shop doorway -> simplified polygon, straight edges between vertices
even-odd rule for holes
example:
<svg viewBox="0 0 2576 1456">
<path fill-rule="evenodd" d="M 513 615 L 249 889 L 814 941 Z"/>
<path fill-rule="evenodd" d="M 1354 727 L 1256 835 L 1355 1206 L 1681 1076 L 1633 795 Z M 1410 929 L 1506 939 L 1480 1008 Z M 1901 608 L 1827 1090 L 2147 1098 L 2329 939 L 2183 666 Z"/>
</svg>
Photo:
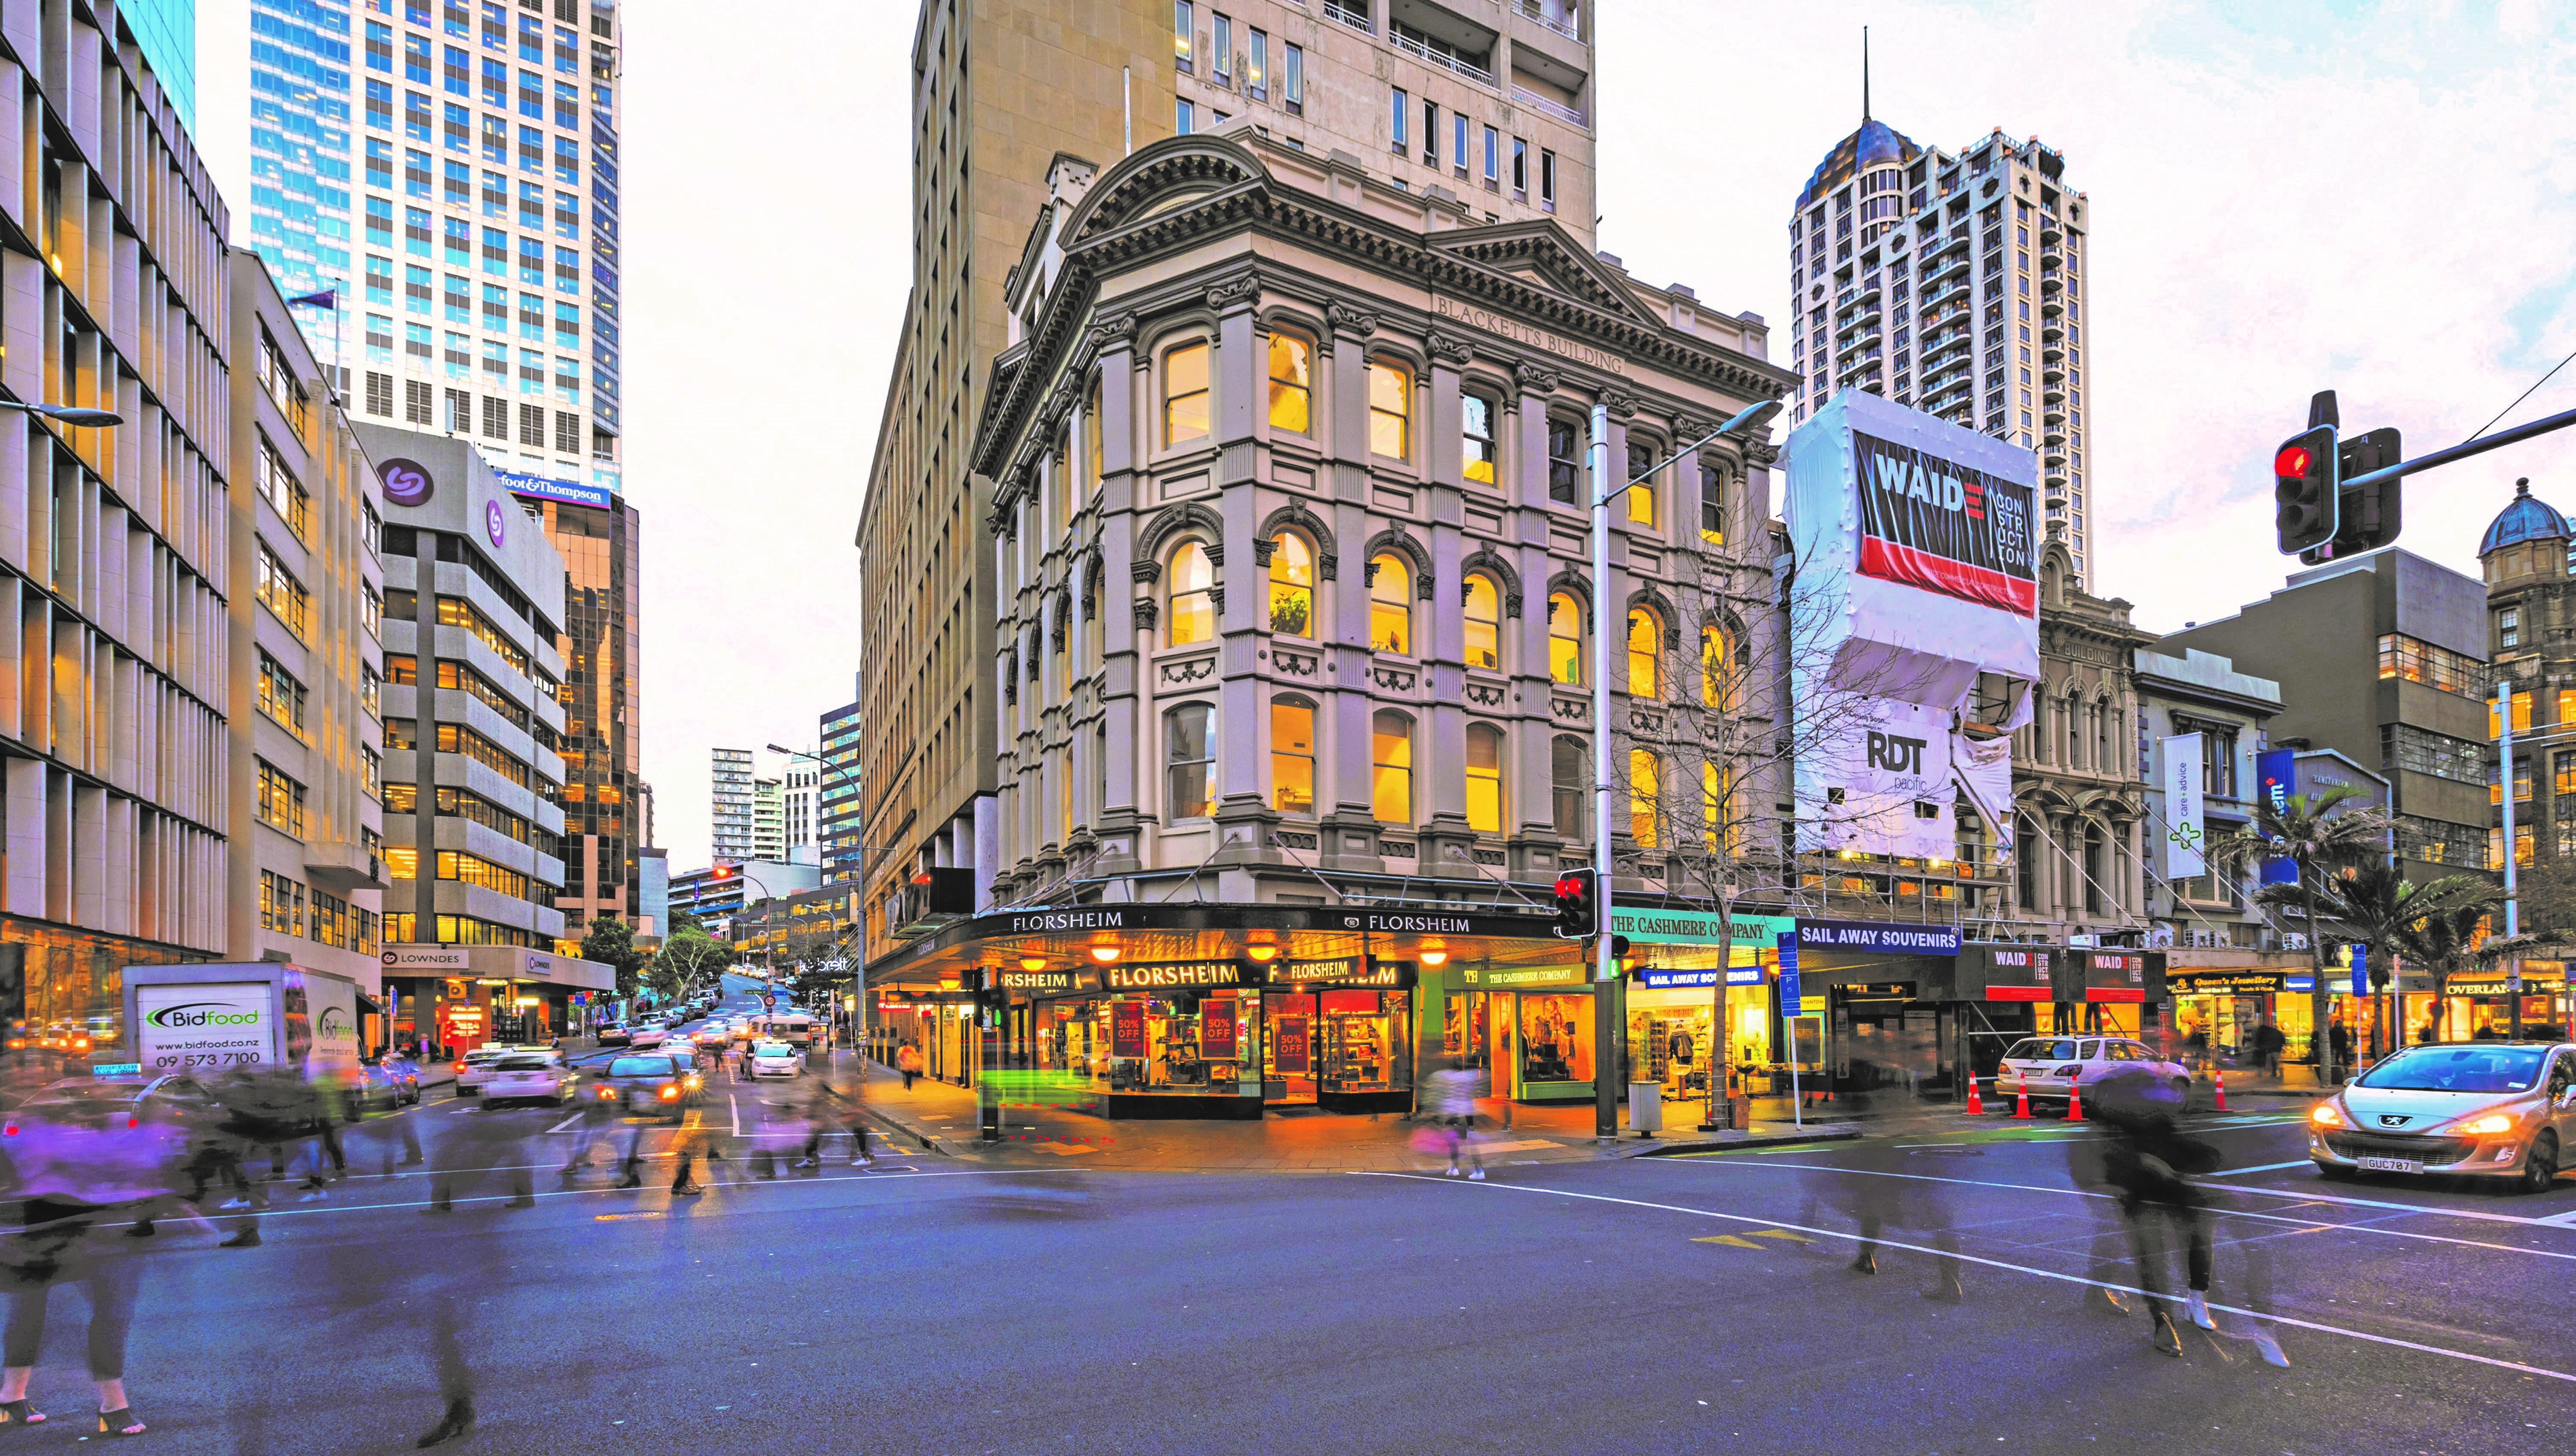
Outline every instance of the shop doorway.
<svg viewBox="0 0 2576 1456">
<path fill-rule="evenodd" d="M 1270 993 L 1263 998 L 1268 1027 L 1263 1068 L 1265 1103 L 1285 1107 L 1316 1106 L 1319 1092 L 1315 1066 L 1317 997 L 1315 993 Z"/>
</svg>

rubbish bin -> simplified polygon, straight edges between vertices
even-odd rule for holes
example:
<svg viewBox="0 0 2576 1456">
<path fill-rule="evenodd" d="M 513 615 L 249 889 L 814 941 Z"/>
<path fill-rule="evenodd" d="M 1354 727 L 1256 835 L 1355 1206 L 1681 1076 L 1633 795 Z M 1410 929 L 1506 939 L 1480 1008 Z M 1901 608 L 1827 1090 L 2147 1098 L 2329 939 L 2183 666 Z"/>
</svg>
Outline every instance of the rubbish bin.
<svg viewBox="0 0 2576 1456">
<path fill-rule="evenodd" d="M 1751 1120 L 1751 1099 L 1749 1095 L 1737 1092 L 1727 1099 L 1729 1111 L 1729 1126 L 1737 1131 L 1749 1131 Z"/>
<path fill-rule="evenodd" d="M 1660 1081 L 1645 1081 L 1628 1083 L 1628 1127 L 1643 1136 L 1662 1131 L 1663 1126 L 1663 1111 Z"/>
</svg>

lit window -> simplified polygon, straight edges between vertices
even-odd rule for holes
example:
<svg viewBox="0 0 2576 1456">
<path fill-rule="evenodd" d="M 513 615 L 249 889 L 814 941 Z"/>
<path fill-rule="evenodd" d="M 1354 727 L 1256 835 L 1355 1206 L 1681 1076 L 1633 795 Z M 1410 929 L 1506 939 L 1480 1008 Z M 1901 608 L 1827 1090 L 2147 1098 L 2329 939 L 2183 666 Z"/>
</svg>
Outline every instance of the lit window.
<svg viewBox="0 0 2576 1456">
<path fill-rule="evenodd" d="M 1311 419 L 1312 347 L 1306 339 L 1293 334 L 1273 332 L 1269 348 L 1269 422 L 1272 428 L 1303 434 L 1309 432 Z"/>
<path fill-rule="evenodd" d="M 1185 704 L 1167 713 L 1167 815 L 1174 820 L 1209 815 L 1212 756 L 1209 707 L 1204 704 Z"/>
<path fill-rule="evenodd" d="M 1630 753 L 1631 835 L 1640 847 L 1653 848 L 1658 844 L 1660 785 L 1660 763 L 1651 751 L 1639 749 Z"/>
<path fill-rule="evenodd" d="M 1628 690 L 1632 696 L 1659 697 L 1659 653 L 1661 645 L 1661 626 L 1655 614 L 1640 607 L 1629 612 L 1627 622 Z"/>
<path fill-rule="evenodd" d="M 1704 461 L 1701 465 L 1700 532 L 1704 540 L 1712 544 L 1723 545 L 1725 541 L 1724 504 L 1723 492 L 1724 472 L 1717 464 Z"/>
<path fill-rule="evenodd" d="M 1411 791 L 1411 720 L 1401 713 L 1383 709 L 1372 716 L 1372 802 L 1374 816 L 1381 822 L 1401 824 L 1413 823 Z"/>
<path fill-rule="evenodd" d="M 1313 585 L 1314 560 L 1312 549 L 1297 534 L 1284 532 L 1274 537 L 1269 576 L 1270 583 L 1269 612 L 1270 628 L 1273 632 L 1302 637 L 1312 636 Z"/>
<path fill-rule="evenodd" d="M 1165 356 L 1164 403 L 1164 445 L 1169 446 L 1208 438 L 1210 431 L 1209 348 L 1201 342 L 1176 349 Z"/>
<path fill-rule="evenodd" d="M 1281 700 L 1271 704 L 1271 753 L 1273 808 L 1281 812 L 1311 815 L 1314 811 L 1315 752 L 1313 738 L 1314 708 L 1301 702 Z"/>
<path fill-rule="evenodd" d="M 1412 652 L 1412 575 L 1404 558 L 1390 553 L 1376 556 L 1370 564 L 1370 639 L 1373 650 L 1403 654 Z"/>
<path fill-rule="evenodd" d="M 1372 360 L 1368 365 L 1369 441 L 1372 454 L 1400 460 L 1408 458 L 1410 385 L 1409 372 L 1401 366 Z"/>
<path fill-rule="evenodd" d="M 1549 652 L 1551 677 L 1557 683 L 1579 685 L 1583 682 L 1582 639 L 1583 609 L 1571 593 L 1559 592 L 1550 595 L 1548 611 Z"/>
<path fill-rule="evenodd" d="M 1482 833 L 1501 833 L 1503 825 L 1504 809 L 1502 770 L 1504 735 L 1500 729 L 1488 724 L 1471 724 L 1466 731 L 1466 814 L 1471 828 Z"/>
<path fill-rule="evenodd" d="M 1704 700 L 1709 707 L 1724 708 L 1729 705 L 1734 649 L 1732 641 L 1722 628 L 1712 626 L 1702 629 L 1702 682 Z"/>
<path fill-rule="evenodd" d="M 1631 444 L 1628 454 L 1628 479 L 1637 482 L 1628 488 L 1625 499 L 1628 520 L 1651 529 L 1658 524 L 1657 486 L 1647 475 L 1656 462 L 1656 452 L 1651 445 Z"/>
<path fill-rule="evenodd" d="M 1716 763 L 1703 764 L 1702 780 L 1703 794 L 1703 834 L 1705 847 L 1713 851 L 1734 848 L 1730 811 L 1732 796 L 1724 774 Z"/>
<path fill-rule="evenodd" d="M 1465 661 L 1468 666 L 1499 669 L 1499 597 L 1492 580 L 1480 574 L 1471 574 L 1466 578 L 1464 607 L 1465 629 Z"/>
<path fill-rule="evenodd" d="M 1211 593 L 1214 572 L 1203 547 L 1196 541 L 1184 542 L 1172 555 L 1168 575 L 1168 645 L 1179 646 L 1209 640 L 1215 636 L 1215 611 Z"/>
</svg>

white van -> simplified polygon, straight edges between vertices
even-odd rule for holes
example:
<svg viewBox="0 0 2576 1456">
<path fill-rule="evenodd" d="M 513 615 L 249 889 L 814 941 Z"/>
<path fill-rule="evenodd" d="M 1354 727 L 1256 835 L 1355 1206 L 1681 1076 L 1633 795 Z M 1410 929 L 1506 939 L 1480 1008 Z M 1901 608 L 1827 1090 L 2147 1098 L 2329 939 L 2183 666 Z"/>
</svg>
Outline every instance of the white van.
<svg viewBox="0 0 2576 1456">
<path fill-rule="evenodd" d="M 800 1012 L 780 1012 L 753 1015 L 746 1022 L 748 1038 L 752 1040 L 771 1039 L 781 1041 L 801 1051 L 810 1049 L 814 1040 L 815 1020 L 811 1015 Z"/>
</svg>

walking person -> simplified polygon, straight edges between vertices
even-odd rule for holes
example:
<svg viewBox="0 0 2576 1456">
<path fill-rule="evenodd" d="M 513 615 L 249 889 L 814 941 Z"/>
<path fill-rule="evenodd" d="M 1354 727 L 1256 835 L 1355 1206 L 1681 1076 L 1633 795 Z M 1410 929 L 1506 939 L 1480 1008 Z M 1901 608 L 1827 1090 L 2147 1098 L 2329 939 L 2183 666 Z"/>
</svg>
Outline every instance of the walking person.
<svg viewBox="0 0 2576 1456">
<path fill-rule="evenodd" d="M 2333 1064 L 2339 1075 L 2339 1080 L 2348 1080 L 2353 1064 L 2352 1052 L 2354 1039 L 2351 1029 L 2342 1021 L 2331 1023 L 2328 1040 Z"/>
<path fill-rule="evenodd" d="M 1462 1064 L 1454 1064 L 1432 1074 L 1427 1088 L 1434 1118 L 1444 1134 L 1448 1152 L 1447 1177 L 1461 1177 L 1460 1154 L 1466 1151 L 1473 1171 L 1464 1174 L 1472 1181 L 1485 1181 L 1487 1174 L 1474 1126 L 1480 1075 Z"/>
<path fill-rule="evenodd" d="M 2253 1034 L 2252 1049 L 2259 1069 L 2265 1078 L 2277 1080 L 2280 1074 L 2280 1061 L 2287 1040 L 2267 1012 Z"/>
<path fill-rule="evenodd" d="M 911 1090 L 915 1079 L 922 1071 L 923 1058 L 916 1042 L 907 1040 L 896 1050 L 895 1067 L 903 1078 L 904 1088 L 907 1092 Z"/>
<path fill-rule="evenodd" d="M 2185 1248 L 2187 1280 L 2184 1308 L 2189 1322 L 2206 1331 L 2218 1329 L 2207 1302 L 2213 1271 L 2213 1248 L 2205 1195 L 2190 1179 L 2216 1169 L 2221 1158 L 2215 1146 L 2182 1132 L 2175 1122 L 2181 1099 L 2142 1071 L 2113 1074 L 2097 1086 L 2094 1118 L 2113 1133 L 2102 1152 L 2104 1180 L 2118 1193 L 2121 1211 L 2129 1227 L 2139 1286 L 2147 1295 L 2152 1321 L 2150 1337 L 2157 1352 L 2179 1358 L 2184 1351 L 2168 1297 L 2167 1229 L 2178 1230 Z"/>
</svg>

